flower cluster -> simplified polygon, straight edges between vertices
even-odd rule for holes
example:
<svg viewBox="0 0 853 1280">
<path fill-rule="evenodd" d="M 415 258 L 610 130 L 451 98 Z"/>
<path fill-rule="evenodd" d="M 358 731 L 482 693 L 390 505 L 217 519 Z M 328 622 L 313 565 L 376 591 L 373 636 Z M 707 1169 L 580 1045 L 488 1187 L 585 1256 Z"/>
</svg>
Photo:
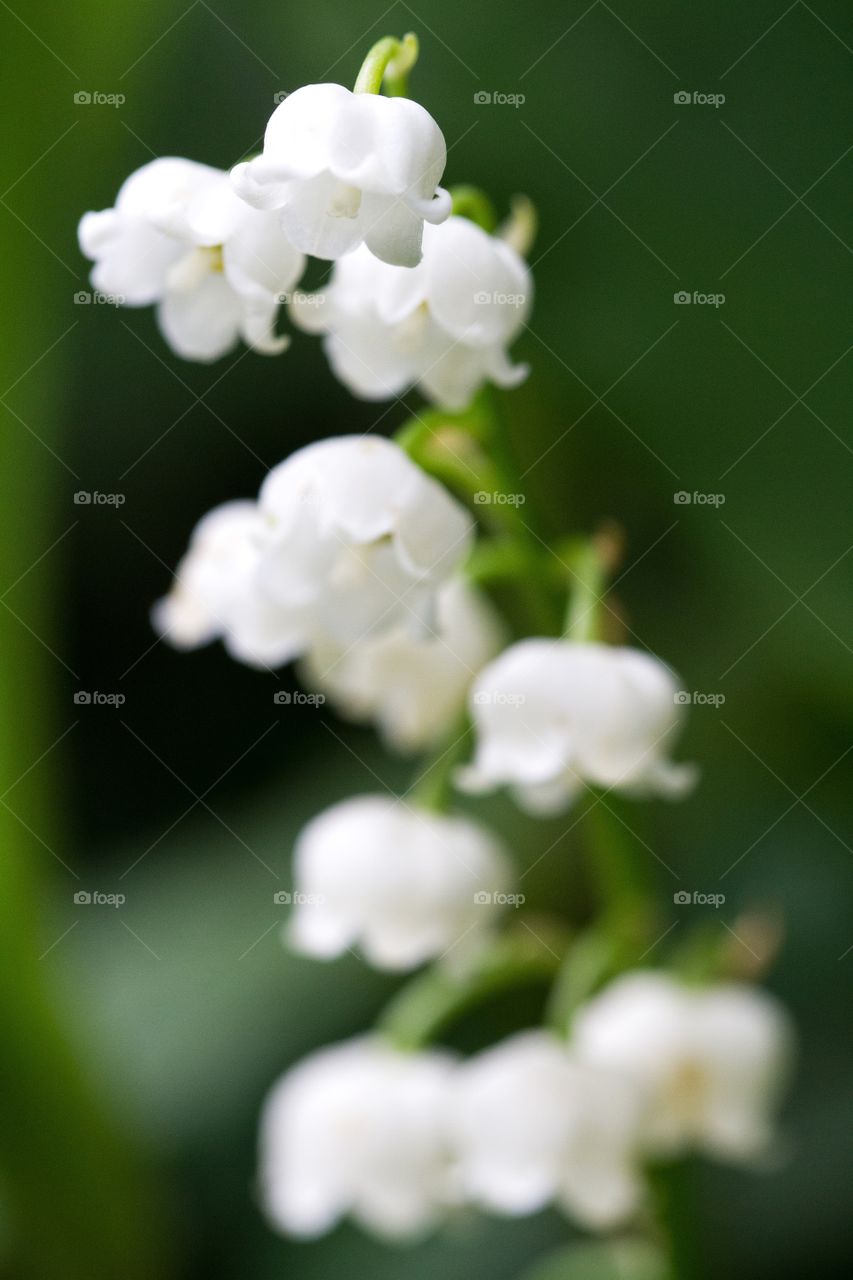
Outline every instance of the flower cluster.
<svg viewBox="0 0 853 1280">
<path fill-rule="evenodd" d="M 659 972 L 639 971 L 617 980 L 579 1010 L 568 1040 L 546 1030 L 520 1033 L 462 1063 L 445 1051 L 404 1052 L 374 1035 L 319 1051 L 292 1069 L 276 1085 L 264 1109 L 261 1128 L 261 1191 L 266 1212 L 277 1228 L 307 1238 L 327 1231 L 346 1214 L 387 1238 L 421 1234 L 451 1208 L 467 1203 L 497 1214 L 524 1216 L 554 1203 L 587 1229 L 605 1230 L 630 1222 L 648 1202 L 643 1167 L 653 1159 L 698 1150 L 735 1162 L 754 1161 L 768 1152 L 773 1137 L 772 1116 L 790 1064 L 791 1032 L 788 1019 L 775 1000 L 755 988 L 729 985 L 690 988 Z"/>
<path fill-rule="evenodd" d="M 436 595 L 466 556 L 473 530 L 472 520 L 447 491 L 415 465 L 399 447 L 380 437 L 328 439 L 300 450 L 267 475 L 256 502 L 228 503 L 208 514 L 197 527 L 170 594 L 155 608 L 155 624 L 178 647 L 191 648 L 219 637 L 238 660 L 268 668 L 334 645 L 346 652 L 402 625 L 418 636 L 428 635 L 436 610 Z"/>
<path fill-rule="evenodd" d="M 275 327 L 283 299 L 297 328 L 321 334 L 330 365 L 345 385 L 364 399 L 395 398 L 414 385 L 434 404 L 390 441 L 375 435 L 324 439 L 297 451 L 267 474 L 256 500 L 227 502 L 199 521 L 167 595 L 154 607 L 154 626 L 174 646 L 188 650 L 218 639 L 237 661 L 265 669 L 296 660 L 301 678 L 353 721 L 373 721 L 392 750 L 429 753 L 405 795 L 365 795 L 341 801 L 312 819 L 297 839 L 294 858 L 295 906 L 282 932 L 293 951 L 328 961 L 354 950 L 378 970 L 411 974 L 375 1033 L 316 1052 L 286 1073 L 270 1095 L 261 1121 L 260 1184 L 265 1211 L 276 1228 L 317 1237 L 347 1215 L 384 1237 L 420 1235 L 461 1204 L 518 1216 L 555 1204 L 592 1231 L 652 1220 L 646 1168 L 693 1150 L 734 1161 L 753 1161 L 768 1151 L 793 1039 L 787 1018 L 770 996 L 733 978 L 718 944 L 655 953 L 656 971 L 636 968 L 665 937 L 633 862 L 599 842 L 588 849 L 598 893 L 590 920 L 565 922 L 558 902 L 536 917 L 522 912 L 520 847 L 452 808 L 452 790 L 483 796 L 505 787 L 524 814 L 561 814 L 585 792 L 593 808 L 609 793 L 674 799 L 690 791 L 695 770 L 670 758 L 683 709 L 675 675 L 660 659 L 623 644 L 602 612 L 618 538 L 551 541 L 529 524 L 511 442 L 482 385 L 515 386 L 528 372 L 508 355 L 528 316 L 533 289 L 526 264 L 533 207 L 496 232 L 488 203 L 474 188 L 442 189 L 446 150 L 440 128 L 422 107 L 401 95 L 418 46 L 412 36 L 381 40 L 368 55 L 353 92 L 336 85 L 308 85 L 285 98 L 268 123 L 262 154 L 226 173 L 181 159 L 157 159 L 126 180 L 112 209 L 84 216 L 79 235 L 96 286 L 134 306 L 155 304 L 166 341 L 188 359 L 215 360 L 242 339 L 263 353 L 284 349 Z M 449 1021 L 530 975 L 552 985 L 546 1026 L 530 1027 L 464 1060 L 437 1043 Z M 334 262 L 325 289 L 297 295 L 307 254 Z"/>
<path fill-rule="evenodd" d="M 484 381 L 512 387 L 526 375 L 525 366 L 512 366 L 505 351 L 522 327 L 533 291 L 529 271 L 513 245 L 462 217 L 451 217 L 452 196 L 439 185 L 446 163 L 446 145 L 439 127 L 423 107 L 409 99 L 348 90 L 337 84 L 314 84 L 288 95 L 268 121 L 262 154 L 226 172 L 182 158 L 158 158 L 132 174 L 121 187 L 114 208 L 85 214 L 78 229 L 81 249 L 94 263 L 92 286 L 131 307 L 156 304 L 160 329 L 172 349 L 184 359 L 210 362 L 230 352 L 240 339 L 262 354 L 278 354 L 290 344 L 274 330 L 281 302 L 290 301 L 293 320 L 305 331 L 327 333 L 326 348 L 335 373 L 358 397 L 390 399 L 416 383 L 428 398 L 449 409 L 464 408 Z M 306 268 L 306 255 L 336 263 L 329 288 L 313 296 L 295 290 Z"/>
</svg>

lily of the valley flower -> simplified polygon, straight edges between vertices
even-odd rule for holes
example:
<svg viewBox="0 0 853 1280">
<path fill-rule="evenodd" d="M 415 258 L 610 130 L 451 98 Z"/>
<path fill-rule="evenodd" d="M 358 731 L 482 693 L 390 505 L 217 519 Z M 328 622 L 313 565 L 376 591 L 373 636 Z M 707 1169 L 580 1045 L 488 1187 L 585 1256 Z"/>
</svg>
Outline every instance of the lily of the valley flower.
<svg viewBox="0 0 853 1280">
<path fill-rule="evenodd" d="M 285 1233 L 309 1238 L 322 1235 L 347 1214 L 378 1235 L 395 1238 L 417 1235 L 434 1224 L 452 1198 L 444 1142 L 444 1122 L 448 1081 L 454 1065 L 448 1055 L 437 1052 L 403 1054 L 372 1038 L 362 1038 L 316 1052 L 287 1073 L 274 1088 L 265 1105 L 261 1119 L 260 1188 L 264 1208 L 273 1225 Z"/>
<path fill-rule="evenodd" d="M 568 806 L 585 783 L 641 794 L 680 795 L 693 784 L 694 771 L 690 766 L 671 763 L 665 756 L 680 719 L 676 679 L 665 665 L 652 656 L 627 647 L 534 638 L 513 645 L 480 672 L 468 700 L 478 739 L 473 763 L 459 772 L 459 786 L 475 794 L 508 785 L 520 804 L 532 813 L 557 813 Z"/>
<path fill-rule="evenodd" d="M 322 958 L 336 957 L 357 944 L 369 962 L 379 968 L 405 971 L 463 945 L 468 952 L 493 926 L 512 879 L 509 858 L 498 840 L 487 830 L 465 818 L 428 813 L 388 797 L 368 795 L 340 802 L 311 821 L 300 836 L 295 851 L 296 906 L 285 936 L 296 950 Z"/>
<path fill-rule="evenodd" d="M 263 354 L 277 354 L 288 342 L 274 333 L 281 296 L 290 291 L 303 273 L 305 258 L 285 237 L 275 216 L 252 209 L 234 195 L 226 172 L 187 160 L 170 157 L 154 160 L 131 175 L 121 187 L 114 208 L 85 214 L 78 227 L 81 251 L 96 262 L 91 275 L 93 287 L 130 306 L 157 305 L 158 321 L 165 338 L 176 353 L 187 359 L 208 362 L 225 355 L 241 339 Z"/>
<path fill-rule="evenodd" d="M 313 84 L 293 92 L 276 109 L 266 127 L 263 155 L 235 167 L 231 175 L 238 195 L 258 209 L 279 211 L 287 238 L 303 252 L 320 258 L 336 259 L 362 245 L 385 262 L 413 268 L 420 259 L 424 221 L 437 224 L 450 214 L 450 196 L 438 186 L 446 164 L 446 147 L 441 130 L 423 106 L 404 98 L 352 92 L 337 84 Z"/>
<path fill-rule="evenodd" d="M 191 647 L 221 636 L 235 658 L 258 665 L 275 666 L 309 653 L 316 646 L 342 649 L 403 625 L 422 632 L 433 623 L 436 594 L 464 559 L 472 536 L 472 519 L 441 485 L 419 469 L 397 445 L 380 437 L 345 437 L 321 441 L 296 452 L 267 475 L 257 503 L 226 504 L 200 522 L 169 596 L 155 610 L 155 626 L 181 647 Z"/>
<path fill-rule="evenodd" d="M 418 634 L 405 624 L 343 650 L 333 645 L 314 647 L 304 665 L 305 682 L 327 694 L 342 714 L 356 721 L 374 721 L 391 747 L 404 753 L 420 751 L 433 745 L 453 728 L 464 708 L 467 690 L 480 668 L 500 651 L 505 635 L 500 619 L 485 597 L 461 577 L 454 578 L 437 592 L 434 626 Z"/>
<path fill-rule="evenodd" d="M 542 1030 L 517 1034 L 458 1067 L 451 1094 L 450 1127 L 462 1194 L 488 1210 L 517 1216 L 536 1212 L 555 1202 L 583 1225 L 595 1229 L 611 1228 L 628 1218 L 638 1206 L 641 1190 L 637 1159 L 637 1105 L 633 1089 L 611 1073 L 592 1070 L 574 1060 L 563 1043 Z"/>
<path fill-rule="evenodd" d="M 506 387 L 517 385 L 527 374 L 527 366 L 511 364 L 506 351 L 524 325 L 533 296 L 532 276 L 523 260 L 509 244 L 462 217 L 452 217 L 442 225 L 424 228 L 423 261 L 411 271 L 385 264 L 362 247 L 336 264 L 330 284 L 324 292 L 295 298 L 290 308 L 293 321 L 308 331 L 325 334 L 325 348 L 335 374 L 354 394 L 367 399 L 383 399 L 400 394 L 414 383 L 429 399 L 448 409 L 463 410 L 484 381 Z"/>
<path fill-rule="evenodd" d="M 723 984 L 702 988 L 688 987 L 665 973 L 639 971 L 617 980 L 575 1014 L 572 1037 L 577 1054 L 594 1069 L 616 1072 L 636 1085 L 642 1104 L 642 1129 L 645 1148 L 652 1154 L 670 1156 L 692 1147 L 729 1160 L 752 1160 L 768 1150 L 773 1134 L 773 1117 L 790 1065 L 793 1038 L 788 1016 L 771 996 L 755 987 Z"/>
</svg>

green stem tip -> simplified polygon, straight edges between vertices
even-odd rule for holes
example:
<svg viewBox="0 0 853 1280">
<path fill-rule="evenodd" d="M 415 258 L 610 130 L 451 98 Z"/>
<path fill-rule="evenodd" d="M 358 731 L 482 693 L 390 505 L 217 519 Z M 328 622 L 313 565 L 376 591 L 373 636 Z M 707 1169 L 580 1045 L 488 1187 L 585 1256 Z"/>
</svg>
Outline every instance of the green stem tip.
<svg viewBox="0 0 853 1280">
<path fill-rule="evenodd" d="M 418 60 L 419 46 L 417 35 L 408 32 L 400 39 L 393 37 L 385 37 L 377 42 L 369 51 L 362 65 L 354 86 L 354 93 L 380 93 L 384 83 L 390 96 L 406 96 L 408 74 Z"/>
</svg>

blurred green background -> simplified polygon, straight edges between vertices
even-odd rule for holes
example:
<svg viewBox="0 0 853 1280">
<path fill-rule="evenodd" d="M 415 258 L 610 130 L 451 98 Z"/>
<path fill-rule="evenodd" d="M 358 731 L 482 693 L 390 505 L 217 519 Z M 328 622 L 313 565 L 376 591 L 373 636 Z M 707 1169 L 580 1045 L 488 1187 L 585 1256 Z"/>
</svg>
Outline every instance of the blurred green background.
<svg viewBox="0 0 853 1280">
<path fill-rule="evenodd" d="M 365 51 L 379 35 L 416 30 L 423 48 L 411 91 L 438 118 L 450 146 L 447 181 L 480 183 L 503 209 L 514 192 L 527 191 L 540 209 L 536 309 L 518 352 L 533 365 L 529 383 L 505 400 L 518 454 L 557 534 L 579 532 L 615 515 L 629 536 L 625 573 L 615 592 L 636 638 L 677 667 L 689 692 L 726 695 L 723 706 L 694 705 L 681 754 L 702 764 L 703 784 L 683 806 L 633 806 L 630 825 L 680 875 L 679 887 L 726 895 L 723 920 L 768 902 L 785 912 L 786 944 L 770 982 L 792 1008 L 802 1034 L 801 1066 L 785 1120 L 787 1160 L 765 1177 L 702 1166 L 699 1228 L 710 1275 L 745 1274 L 758 1280 L 840 1273 L 844 1261 L 853 1083 L 845 1041 L 853 972 L 852 872 L 843 805 L 850 776 L 851 631 L 850 556 L 851 108 L 853 13 L 843 0 L 701 3 L 553 0 L 530 4 L 313 0 L 310 5 L 244 0 L 13 4 L 0 5 L 5 131 L 3 178 L 2 500 L 0 963 L 0 1274 L 23 1278 L 316 1277 L 513 1277 L 569 1232 L 556 1214 L 520 1222 L 465 1221 L 413 1251 L 387 1251 L 347 1227 L 317 1245 L 291 1245 L 269 1233 L 254 1205 L 255 1114 L 274 1077 L 313 1045 L 358 1031 L 395 986 L 349 961 L 324 968 L 287 958 L 277 938 L 293 833 L 314 810 L 354 791 L 406 784 L 408 765 L 385 758 L 372 737 L 310 707 L 274 707 L 275 680 L 230 663 L 218 648 L 185 657 L 154 644 L 147 617 L 199 516 L 218 501 L 255 493 L 266 469 L 301 444 L 325 435 L 399 426 L 407 408 L 357 404 L 332 379 L 316 341 L 296 334 L 290 354 L 273 362 L 244 352 L 209 368 L 180 364 L 157 335 L 153 314 L 74 304 L 88 272 L 75 244 L 79 215 L 111 204 L 122 178 L 154 155 L 182 154 L 226 168 L 257 145 L 276 93 L 321 78 L 352 84 Z M 573 832 L 524 880 L 529 902 L 579 901 L 579 842 Z M 525 832 L 521 859 L 531 865 L 570 822 L 522 827 L 504 803 L 490 820 Z M 538 993 L 489 1013 L 471 1041 L 536 1017 Z M 660 899 L 681 932 L 704 916 L 699 906 L 675 915 L 665 872 Z M 122 908 L 75 905 L 78 890 L 125 894 Z M 76 490 L 124 494 L 122 507 L 73 504 Z M 122 707 L 74 704 L 79 689 L 123 694 Z M 124 94 L 120 107 L 74 102 L 78 92 Z M 522 106 L 475 103 L 480 91 L 525 95 Z M 721 305 L 674 303 L 679 291 L 725 295 Z M 724 495 L 724 504 L 675 503 L 675 492 Z"/>
</svg>

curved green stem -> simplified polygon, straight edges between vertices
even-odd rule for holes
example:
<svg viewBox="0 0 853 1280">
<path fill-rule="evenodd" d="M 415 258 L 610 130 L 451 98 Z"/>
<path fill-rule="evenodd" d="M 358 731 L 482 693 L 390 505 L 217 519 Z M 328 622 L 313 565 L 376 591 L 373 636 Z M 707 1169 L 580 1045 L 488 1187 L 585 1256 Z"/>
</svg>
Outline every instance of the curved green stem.
<svg viewBox="0 0 853 1280">
<path fill-rule="evenodd" d="M 562 930 L 537 920 L 535 932 L 521 927 L 495 940 L 474 965 L 458 972 L 448 966 L 437 965 L 407 983 L 389 1004 L 379 1020 L 378 1031 L 400 1048 L 418 1050 L 433 1042 L 450 1026 L 472 1009 L 498 995 L 516 988 L 552 980 L 560 964 L 560 954 L 565 948 L 566 938 Z"/>
<path fill-rule="evenodd" d="M 466 714 L 456 724 L 432 756 L 407 794 L 418 807 L 437 813 L 447 812 L 452 794 L 452 777 L 454 768 L 465 751 L 470 728 L 468 718 Z"/>
<path fill-rule="evenodd" d="M 394 37 L 385 37 L 377 42 L 369 51 L 362 65 L 354 86 L 354 93 L 380 93 L 384 83 L 389 96 L 406 96 L 408 73 L 416 63 L 419 51 L 418 39 L 414 33 L 407 33 L 401 40 Z"/>
<path fill-rule="evenodd" d="M 497 226 L 497 216 L 494 206 L 489 198 L 481 189 L 471 185 L 460 185 L 450 188 L 453 215 L 467 218 L 491 234 Z"/>
</svg>

